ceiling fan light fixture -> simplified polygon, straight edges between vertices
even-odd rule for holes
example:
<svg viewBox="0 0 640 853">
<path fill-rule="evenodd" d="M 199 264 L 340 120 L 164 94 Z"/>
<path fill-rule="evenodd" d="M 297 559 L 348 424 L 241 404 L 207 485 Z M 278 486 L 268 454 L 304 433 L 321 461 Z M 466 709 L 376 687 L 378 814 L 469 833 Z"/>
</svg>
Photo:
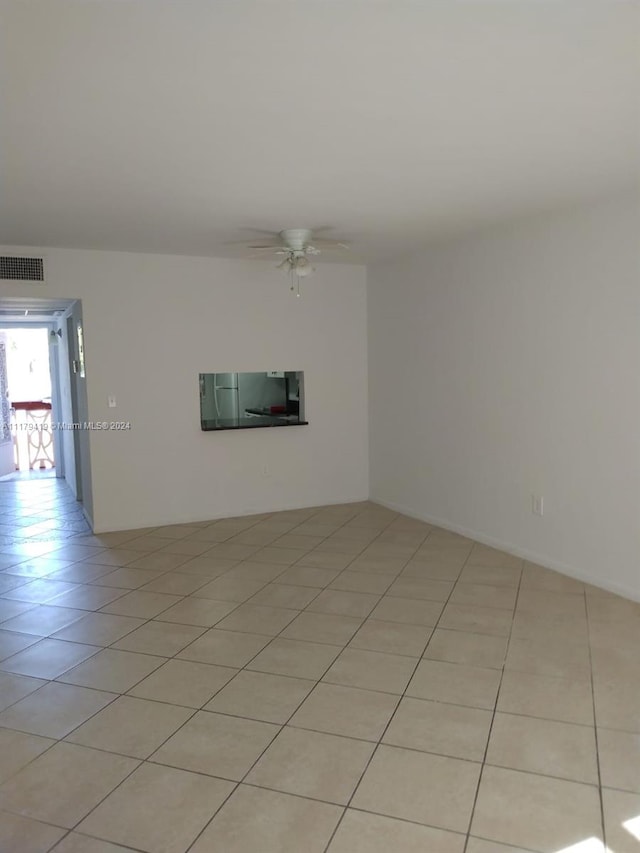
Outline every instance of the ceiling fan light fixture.
<svg viewBox="0 0 640 853">
<path fill-rule="evenodd" d="M 314 272 L 314 268 L 306 256 L 300 256 L 296 258 L 294 265 L 294 270 L 297 276 L 301 277 L 305 277 L 310 275 Z"/>
</svg>

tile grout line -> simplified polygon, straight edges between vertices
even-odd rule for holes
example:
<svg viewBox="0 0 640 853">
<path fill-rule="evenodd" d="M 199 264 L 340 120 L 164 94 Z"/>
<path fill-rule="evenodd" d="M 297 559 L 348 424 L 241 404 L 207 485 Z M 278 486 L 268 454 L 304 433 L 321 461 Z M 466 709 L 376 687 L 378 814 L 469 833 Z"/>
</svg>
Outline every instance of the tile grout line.
<svg viewBox="0 0 640 853">
<path fill-rule="evenodd" d="M 328 853 L 329 849 L 356 794 L 364 777 L 380 747 L 383 739 L 402 702 L 406 695 L 406 691 L 417 670 L 430 643 L 448 601 L 456 588 L 454 583 L 435 626 L 431 630 L 429 637 L 408 679 L 403 691 L 399 696 L 394 709 L 370 755 L 360 775 L 346 804 L 342 815 L 339 820 L 324 849 L 324 853 Z M 428 531 L 421 544 L 416 547 L 414 555 L 429 538 L 433 530 L 433 526 L 429 525 Z M 469 559 L 470 551 L 461 570 Z"/>
<path fill-rule="evenodd" d="M 486 743 L 475 793 L 470 813 L 467 833 L 463 853 L 467 853 L 474 818 L 479 794 L 485 767 L 492 765 L 487 765 L 487 757 L 498 706 L 500 698 L 500 693 L 513 632 L 513 624 L 517 610 L 524 570 L 524 561 L 521 561 L 520 576 L 513 607 L 512 616 L 511 629 L 508 636 L 496 694 L 489 728 Z"/>
<path fill-rule="evenodd" d="M 607 845 L 607 837 L 604 806 L 604 797 L 602 779 L 599 742 L 598 727 L 597 722 L 598 720 L 596 706 L 591 633 L 591 622 L 589 614 L 588 598 L 585 589 L 584 596 L 584 608 L 587 627 L 588 647 L 591 692 L 593 719 L 593 727 L 595 743 L 595 751 L 597 775 L 598 792 L 600 811 L 600 815 L 603 845 L 605 851 L 609 849 Z"/>
</svg>

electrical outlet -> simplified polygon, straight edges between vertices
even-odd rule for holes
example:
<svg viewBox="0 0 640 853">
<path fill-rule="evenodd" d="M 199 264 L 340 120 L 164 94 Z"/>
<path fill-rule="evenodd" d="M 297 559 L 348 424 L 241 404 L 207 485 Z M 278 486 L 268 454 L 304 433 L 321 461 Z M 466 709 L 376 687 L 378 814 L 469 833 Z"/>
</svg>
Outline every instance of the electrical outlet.
<svg viewBox="0 0 640 853">
<path fill-rule="evenodd" d="M 111 408 L 115 408 L 117 405 L 116 401 L 116 397 L 113 395 L 109 395 L 108 398 L 108 407 Z"/>
<path fill-rule="evenodd" d="M 532 494 L 532 513 L 539 516 L 543 516 L 544 512 L 544 500 L 543 496 Z"/>
<path fill-rule="evenodd" d="M 268 464 L 264 463 L 261 468 L 261 472 L 263 477 L 267 477 L 270 476 L 270 469 Z"/>
</svg>

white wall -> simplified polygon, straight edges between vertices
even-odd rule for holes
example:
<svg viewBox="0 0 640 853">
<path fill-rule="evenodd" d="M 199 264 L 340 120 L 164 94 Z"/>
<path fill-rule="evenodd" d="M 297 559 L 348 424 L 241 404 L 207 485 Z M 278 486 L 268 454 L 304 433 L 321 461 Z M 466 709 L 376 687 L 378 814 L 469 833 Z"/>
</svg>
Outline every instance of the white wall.
<svg viewBox="0 0 640 853">
<path fill-rule="evenodd" d="M 364 267 L 324 264 L 303 286 L 300 300 L 290 293 L 286 278 L 269 263 L 189 257 L 47 249 L 47 285 L 0 285 L 0 296 L 40 296 L 82 299 L 90 419 L 131 421 L 132 429 L 125 432 L 92 432 L 90 436 L 95 531 L 171 523 L 294 507 L 366 499 L 368 492 L 366 321 L 366 284 Z M 206 433 L 200 430 L 198 373 L 205 371 L 305 370 L 307 426 Z M 117 397 L 117 409 L 106 407 L 109 394 Z M 3 247 L 3 253 L 25 253 L 25 248 Z M 262 476 L 265 463 L 272 473 Z"/>
<path fill-rule="evenodd" d="M 419 256 L 369 269 L 370 474 L 372 498 L 640 600 L 640 210 L 637 198 L 626 196 L 585 208 L 524 221 L 433 247 Z M 544 495 L 544 517 L 531 513 L 531 493 Z"/>
</svg>

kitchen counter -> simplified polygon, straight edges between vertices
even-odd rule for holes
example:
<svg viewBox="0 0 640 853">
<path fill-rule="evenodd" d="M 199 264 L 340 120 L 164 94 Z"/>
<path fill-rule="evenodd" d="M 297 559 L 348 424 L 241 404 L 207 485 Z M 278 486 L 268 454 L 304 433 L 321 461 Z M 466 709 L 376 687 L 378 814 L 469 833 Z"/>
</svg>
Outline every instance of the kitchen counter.
<svg viewBox="0 0 640 853">
<path fill-rule="evenodd" d="M 287 416 L 269 415 L 271 416 L 251 416 L 235 418 L 215 419 L 201 421 L 201 427 L 203 431 L 211 431 L 241 429 L 261 428 L 305 425 L 309 422 L 295 418 L 295 420 L 291 415 Z"/>
<path fill-rule="evenodd" d="M 259 416 L 289 418 L 287 419 L 293 418 L 297 419 L 299 416 L 297 410 L 287 410 L 276 412 L 272 411 L 268 408 L 245 408 L 245 415 Z"/>
</svg>

